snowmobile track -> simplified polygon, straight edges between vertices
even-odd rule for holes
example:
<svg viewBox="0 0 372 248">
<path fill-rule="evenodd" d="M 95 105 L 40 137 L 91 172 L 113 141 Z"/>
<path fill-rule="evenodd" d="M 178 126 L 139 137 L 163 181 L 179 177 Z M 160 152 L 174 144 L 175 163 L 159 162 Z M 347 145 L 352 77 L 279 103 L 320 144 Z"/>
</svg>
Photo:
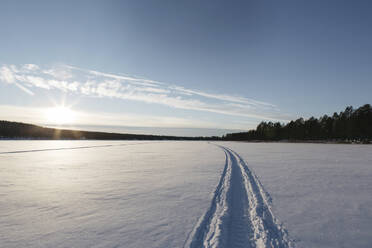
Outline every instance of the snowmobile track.
<svg viewBox="0 0 372 248">
<path fill-rule="evenodd" d="M 230 248 L 248 247 L 252 248 L 259 247 L 281 248 L 294 247 L 293 243 L 289 238 L 286 230 L 275 217 L 271 208 L 271 199 L 268 193 L 264 189 L 257 177 L 248 167 L 244 161 L 237 153 L 226 147 L 219 146 L 225 153 L 226 158 L 224 169 L 208 210 L 199 220 L 197 224 L 185 242 L 184 247 L 192 248 L 209 247 L 219 248 L 223 247 Z"/>
</svg>

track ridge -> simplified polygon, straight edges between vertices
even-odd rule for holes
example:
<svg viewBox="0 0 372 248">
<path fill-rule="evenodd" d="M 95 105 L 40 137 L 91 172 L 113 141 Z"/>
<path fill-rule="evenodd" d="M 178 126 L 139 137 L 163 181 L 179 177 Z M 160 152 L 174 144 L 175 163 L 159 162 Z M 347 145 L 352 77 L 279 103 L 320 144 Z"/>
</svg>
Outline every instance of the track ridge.
<svg viewBox="0 0 372 248">
<path fill-rule="evenodd" d="M 286 230 L 275 217 L 271 208 L 271 199 L 268 193 L 264 189 L 257 176 L 249 168 L 243 159 L 234 151 L 226 147 L 217 145 L 225 152 L 225 166 L 219 182 L 213 196 L 210 206 L 204 215 L 201 217 L 185 242 L 184 247 L 193 248 L 208 247 L 219 248 L 226 247 L 233 248 L 246 247 L 251 248 L 260 247 L 281 248 L 294 247 L 293 243 L 289 238 Z"/>
</svg>

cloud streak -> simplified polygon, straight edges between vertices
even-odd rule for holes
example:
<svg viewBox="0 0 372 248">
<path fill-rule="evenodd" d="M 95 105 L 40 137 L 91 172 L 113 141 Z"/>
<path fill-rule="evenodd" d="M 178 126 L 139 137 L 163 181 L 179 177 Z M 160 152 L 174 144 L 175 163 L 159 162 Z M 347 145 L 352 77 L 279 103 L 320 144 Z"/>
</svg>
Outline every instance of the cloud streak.
<svg viewBox="0 0 372 248">
<path fill-rule="evenodd" d="M 0 81 L 9 84 L 13 84 L 29 95 L 35 95 L 33 89 L 56 90 L 89 97 L 112 98 L 143 102 L 151 104 L 158 104 L 179 109 L 208 112 L 217 114 L 253 118 L 255 119 L 277 121 L 287 121 L 289 116 L 282 114 L 274 104 L 243 97 L 224 94 L 218 94 L 196 90 L 162 82 L 125 75 L 120 75 L 85 69 L 68 65 L 62 65 L 44 68 L 38 65 L 30 64 L 17 66 L 13 65 L 3 65 L 0 69 Z"/>
</svg>

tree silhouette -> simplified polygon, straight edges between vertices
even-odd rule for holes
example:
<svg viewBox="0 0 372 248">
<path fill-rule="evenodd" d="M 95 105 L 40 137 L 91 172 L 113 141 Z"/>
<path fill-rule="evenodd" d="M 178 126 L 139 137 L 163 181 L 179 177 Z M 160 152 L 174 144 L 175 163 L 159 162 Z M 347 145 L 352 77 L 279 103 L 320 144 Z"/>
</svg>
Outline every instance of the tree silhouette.
<svg viewBox="0 0 372 248">
<path fill-rule="evenodd" d="M 248 132 L 232 133 L 223 136 L 223 140 L 243 140 L 250 141 L 254 140 L 261 141 L 292 140 L 330 140 L 348 142 L 354 141 L 357 142 L 369 142 L 372 138 L 372 109 L 370 104 L 366 104 L 354 110 L 352 106 L 348 106 L 345 110 L 338 113 L 335 112 L 332 117 L 325 115 L 319 118 L 312 117 L 306 120 L 300 118 L 285 124 L 269 122 L 261 122 L 255 130 L 249 130 Z"/>
</svg>

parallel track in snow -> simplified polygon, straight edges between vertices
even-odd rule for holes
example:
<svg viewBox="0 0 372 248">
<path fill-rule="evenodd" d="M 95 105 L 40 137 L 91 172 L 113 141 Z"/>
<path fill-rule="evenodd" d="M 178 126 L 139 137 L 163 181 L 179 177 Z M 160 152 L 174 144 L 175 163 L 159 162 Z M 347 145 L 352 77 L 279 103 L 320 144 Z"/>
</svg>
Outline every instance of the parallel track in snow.
<svg viewBox="0 0 372 248">
<path fill-rule="evenodd" d="M 271 198 L 263 188 L 257 177 L 248 167 L 244 161 L 237 153 L 226 147 L 218 146 L 225 152 L 226 160 L 224 169 L 220 180 L 213 197 L 210 207 L 200 219 L 194 229 L 190 234 L 184 245 L 185 248 L 196 248 L 207 247 L 220 248 L 224 247 L 233 248 L 246 247 L 251 248 L 260 247 L 281 248 L 294 247 L 294 244 L 289 240 L 287 232 L 274 216 L 271 207 Z"/>
</svg>

